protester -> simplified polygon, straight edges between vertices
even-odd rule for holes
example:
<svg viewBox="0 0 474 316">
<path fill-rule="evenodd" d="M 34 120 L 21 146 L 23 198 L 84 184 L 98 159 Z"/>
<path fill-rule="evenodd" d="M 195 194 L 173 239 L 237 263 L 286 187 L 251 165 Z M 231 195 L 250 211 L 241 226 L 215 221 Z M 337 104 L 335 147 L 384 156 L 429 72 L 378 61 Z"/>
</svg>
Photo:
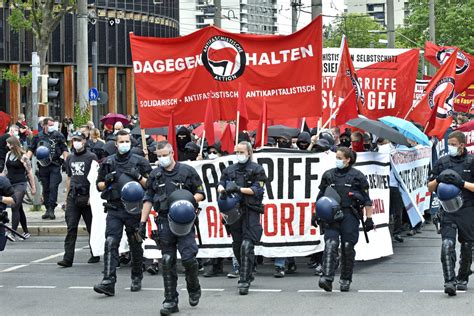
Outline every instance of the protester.
<svg viewBox="0 0 474 316">
<path fill-rule="evenodd" d="M 23 147 L 26 147 L 27 145 L 28 137 L 30 133 L 29 127 L 28 127 L 25 119 L 25 115 L 22 113 L 20 114 L 19 114 L 17 122 L 15 123 L 19 128 L 20 143 L 21 143 Z"/>
<path fill-rule="evenodd" d="M 10 126 L 8 132 L 1 136 L 0 137 L 0 170 L 4 170 L 5 161 L 7 153 L 9 150 L 7 143 L 7 139 L 13 136 L 14 137 L 18 137 L 19 139 L 19 128 L 16 124 Z"/>
<path fill-rule="evenodd" d="M 28 183 L 29 183 L 31 187 L 30 191 L 32 195 L 36 194 L 35 180 L 33 174 L 30 160 L 25 156 L 25 152 L 21 146 L 19 140 L 16 136 L 12 136 L 7 139 L 7 147 L 10 149 L 6 156 L 6 160 L 2 175 L 8 178 L 14 190 L 15 203 L 11 206 L 12 214 L 12 229 L 17 230 L 19 223 L 21 224 L 24 238 L 29 239 L 30 235 L 27 225 L 27 220 L 25 212 L 23 208 L 23 198 L 25 194 Z M 15 236 L 11 236 L 10 240 L 15 240 Z"/>
<path fill-rule="evenodd" d="M 357 131 L 351 134 L 351 149 L 356 152 L 363 152 L 365 151 L 363 137 L 362 133 L 358 131 Z"/>
<path fill-rule="evenodd" d="M 187 160 L 185 157 L 185 145 L 192 141 L 191 134 L 191 133 L 186 127 L 182 126 L 177 129 L 176 134 L 176 138 L 178 154 L 178 161 L 182 161 Z"/>
<path fill-rule="evenodd" d="M 174 231 L 175 221 L 182 223 L 177 217 L 185 211 L 186 203 L 171 203 L 172 197 L 176 196 L 175 201 L 183 201 L 187 193 L 192 201 L 186 200 L 191 207 L 189 211 L 194 213 L 200 201 L 205 200 L 205 194 L 203 190 L 202 181 L 197 173 L 192 167 L 175 161 L 173 156 L 174 152 L 169 142 L 164 141 L 157 144 L 157 155 L 160 166 L 151 172 L 148 183 L 142 212 L 139 232 L 142 238 L 146 238 L 146 225 L 152 206 L 158 213 L 157 224 L 160 228 L 158 232 L 159 240 L 162 256 L 164 295 L 165 299 L 160 314 L 168 314 L 178 312 L 177 271 L 176 272 L 177 251 L 179 251 L 185 272 L 185 276 L 190 306 L 198 305 L 201 294 L 201 289 L 198 277 L 199 267 L 196 257 L 198 250 L 194 228 L 194 219 L 192 219 L 191 226 L 180 234 Z"/>
</svg>

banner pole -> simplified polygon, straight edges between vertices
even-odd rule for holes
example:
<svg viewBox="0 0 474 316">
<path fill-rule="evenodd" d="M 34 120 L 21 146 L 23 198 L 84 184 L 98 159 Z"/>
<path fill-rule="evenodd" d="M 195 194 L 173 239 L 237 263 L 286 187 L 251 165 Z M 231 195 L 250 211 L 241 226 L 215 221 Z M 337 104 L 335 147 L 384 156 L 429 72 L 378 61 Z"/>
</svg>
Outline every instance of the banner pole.
<svg viewBox="0 0 474 316">
<path fill-rule="evenodd" d="M 340 106 L 329 118 L 320 129 L 319 127 L 318 130 L 317 136 L 319 136 L 319 135 L 323 129 L 327 128 L 326 127 L 331 121 L 335 116 L 336 118 L 338 111 L 339 113 L 340 108 Z"/>
<path fill-rule="evenodd" d="M 262 125 L 262 132 L 261 147 L 262 149 L 265 145 L 265 128 L 266 124 L 265 121 Z"/>
<path fill-rule="evenodd" d="M 204 143 L 206 132 L 204 128 L 201 140 L 200 149 L 200 154 L 202 158 L 202 156 Z"/>
<path fill-rule="evenodd" d="M 148 161 L 149 158 L 148 157 L 148 151 L 146 142 L 145 133 L 145 129 L 141 129 L 141 135 L 142 145 L 142 149 L 145 155 L 145 157 Z"/>
<path fill-rule="evenodd" d="M 236 127 L 235 132 L 235 145 L 239 144 L 238 143 L 239 126 L 240 116 L 240 111 L 237 111 Z"/>
<path fill-rule="evenodd" d="M 304 127 L 306 122 L 306 117 L 304 117 L 302 121 L 301 128 L 300 129 L 300 133 L 304 131 Z"/>
</svg>

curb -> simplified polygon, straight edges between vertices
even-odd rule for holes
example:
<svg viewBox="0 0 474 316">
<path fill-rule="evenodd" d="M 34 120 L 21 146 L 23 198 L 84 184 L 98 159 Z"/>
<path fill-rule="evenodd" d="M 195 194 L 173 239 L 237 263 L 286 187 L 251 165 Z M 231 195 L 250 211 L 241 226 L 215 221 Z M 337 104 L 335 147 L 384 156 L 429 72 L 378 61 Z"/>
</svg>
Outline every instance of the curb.
<svg viewBox="0 0 474 316">
<path fill-rule="evenodd" d="M 56 226 L 39 226 L 33 225 L 28 227 L 29 232 L 33 236 L 65 236 L 67 233 L 67 227 L 66 225 Z M 78 230 L 77 235 L 80 236 L 88 236 L 88 233 L 85 226 L 80 225 L 79 227 L 78 225 Z"/>
</svg>

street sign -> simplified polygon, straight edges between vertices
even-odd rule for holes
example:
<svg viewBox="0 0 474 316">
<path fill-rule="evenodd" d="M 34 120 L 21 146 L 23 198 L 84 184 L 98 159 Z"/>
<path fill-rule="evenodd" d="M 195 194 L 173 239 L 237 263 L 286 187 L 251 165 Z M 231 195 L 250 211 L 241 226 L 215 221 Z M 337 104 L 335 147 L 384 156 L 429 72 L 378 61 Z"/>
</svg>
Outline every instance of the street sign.
<svg viewBox="0 0 474 316">
<path fill-rule="evenodd" d="M 97 89 L 98 88 L 91 88 L 89 91 L 88 96 L 89 94 L 89 101 L 97 101 L 98 97 L 99 97 L 99 93 Z"/>
<path fill-rule="evenodd" d="M 97 106 L 97 101 L 95 100 L 91 100 L 90 103 L 91 106 Z"/>
</svg>

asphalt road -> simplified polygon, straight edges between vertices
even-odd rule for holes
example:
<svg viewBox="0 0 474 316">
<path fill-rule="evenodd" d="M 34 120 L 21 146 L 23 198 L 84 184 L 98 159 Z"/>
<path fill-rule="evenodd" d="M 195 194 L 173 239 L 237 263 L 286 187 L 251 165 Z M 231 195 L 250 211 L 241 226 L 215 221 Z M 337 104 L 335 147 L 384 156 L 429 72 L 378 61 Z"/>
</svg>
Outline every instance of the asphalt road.
<svg viewBox="0 0 474 316">
<path fill-rule="evenodd" d="M 375 261 L 357 263 L 350 293 L 335 292 L 331 293 L 322 292 L 317 286 L 318 280 L 306 266 L 307 258 L 298 258 L 298 272 L 281 279 L 274 278 L 272 262 L 268 259 L 258 267 L 258 273 L 248 296 L 238 296 L 235 279 L 228 279 L 223 276 L 211 278 L 200 277 L 203 295 L 199 305 L 193 309 L 189 306 L 181 267 L 178 283 L 180 295 L 180 315 L 397 315 L 415 314 L 420 315 L 474 315 L 474 288 L 450 298 L 443 293 L 443 281 L 439 256 L 440 239 L 429 226 L 423 233 L 406 239 L 404 243 L 395 245 L 395 255 Z M 101 280 L 102 262 L 95 264 L 85 264 L 89 256 L 86 238 L 80 237 L 73 267 L 65 269 L 55 265 L 62 256 L 63 239 L 59 237 L 34 237 L 29 240 L 7 245 L 7 249 L 0 254 L 0 310 L 2 315 L 137 315 L 158 315 L 163 297 L 163 286 L 161 273 L 155 277 L 145 273 L 142 292 L 130 293 L 130 269 L 127 265 L 119 269 L 115 297 L 105 297 L 94 292 L 91 287 Z M 230 261 L 226 261 L 225 271 L 230 270 Z"/>
</svg>

